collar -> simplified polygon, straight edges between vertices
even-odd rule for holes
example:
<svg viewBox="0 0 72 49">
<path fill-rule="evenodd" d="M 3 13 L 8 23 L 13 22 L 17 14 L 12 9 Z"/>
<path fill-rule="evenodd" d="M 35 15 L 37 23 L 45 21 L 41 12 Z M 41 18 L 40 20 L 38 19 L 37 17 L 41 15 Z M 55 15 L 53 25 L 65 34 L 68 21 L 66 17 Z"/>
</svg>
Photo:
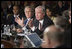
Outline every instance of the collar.
<svg viewBox="0 0 72 49">
<path fill-rule="evenodd" d="M 27 18 L 28 22 L 31 18 Z"/>
<path fill-rule="evenodd" d="M 44 20 L 44 19 L 43 19 L 39 21 L 42 25 Z"/>
</svg>

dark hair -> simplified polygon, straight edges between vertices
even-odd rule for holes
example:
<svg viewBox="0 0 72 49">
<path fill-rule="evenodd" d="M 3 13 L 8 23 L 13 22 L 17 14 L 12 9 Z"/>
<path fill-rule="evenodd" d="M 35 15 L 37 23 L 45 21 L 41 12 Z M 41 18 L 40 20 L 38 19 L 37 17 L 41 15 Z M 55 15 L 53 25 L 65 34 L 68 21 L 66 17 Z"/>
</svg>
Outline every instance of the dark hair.
<svg viewBox="0 0 72 49">
<path fill-rule="evenodd" d="M 53 8 L 52 8 L 49 6 L 47 6 L 45 10 L 46 12 L 46 9 L 49 9 L 50 13 L 51 11 L 51 16 L 54 16 Z"/>
<path fill-rule="evenodd" d="M 47 6 L 45 10 L 48 9 L 52 12 L 52 8 Z"/>
<path fill-rule="evenodd" d="M 20 9 L 19 5 L 13 5 L 13 8 L 15 6 L 19 8 L 17 9 Z"/>
</svg>

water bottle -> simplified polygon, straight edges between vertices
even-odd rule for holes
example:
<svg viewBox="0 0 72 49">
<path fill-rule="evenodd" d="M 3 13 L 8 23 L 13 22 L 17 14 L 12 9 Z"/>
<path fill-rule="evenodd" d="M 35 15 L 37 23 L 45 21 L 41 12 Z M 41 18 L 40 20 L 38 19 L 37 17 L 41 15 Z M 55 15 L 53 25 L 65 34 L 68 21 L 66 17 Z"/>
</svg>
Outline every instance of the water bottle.
<svg viewBox="0 0 72 49">
<path fill-rule="evenodd" d="M 10 33 L 10 27 L 11 26 L 7 25 L 7 32 Z"/>
<path fill-rule="evenodd" d="M 1 48 L 4 48 L 4 44 L 1 44 Z"/>
<path fill-rule="evenodd" d="M 7 28 L 5 24 L 4 26 L 4 31 L 5 35 L 7 31 Z"/>
</svg>

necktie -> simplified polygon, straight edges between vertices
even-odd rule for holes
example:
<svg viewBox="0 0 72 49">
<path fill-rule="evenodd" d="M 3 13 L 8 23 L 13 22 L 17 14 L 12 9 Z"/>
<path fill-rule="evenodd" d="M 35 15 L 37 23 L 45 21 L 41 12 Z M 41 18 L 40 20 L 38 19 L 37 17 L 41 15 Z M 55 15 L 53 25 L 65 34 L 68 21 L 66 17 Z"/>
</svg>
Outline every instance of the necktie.
<svg viewBox="0 0 72 49">
<path fill-rule="evenodd" d="M 41 30 L 42 26 L 40 22 L 39 23 L 39 30 Z"/>
<path fill-rule="evenodd" d="M 24 22 L 25 26 L 26 24 L 28 20 L 28 19 Z"/>
</svg>

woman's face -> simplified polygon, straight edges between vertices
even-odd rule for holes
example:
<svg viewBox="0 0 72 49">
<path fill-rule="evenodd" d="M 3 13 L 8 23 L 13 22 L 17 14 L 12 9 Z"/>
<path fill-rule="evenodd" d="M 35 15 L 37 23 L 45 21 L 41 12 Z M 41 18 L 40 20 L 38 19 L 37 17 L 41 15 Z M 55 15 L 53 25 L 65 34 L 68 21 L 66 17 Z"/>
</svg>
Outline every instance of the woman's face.
<svg viewBox="0 0 72 49">
<path fill-rule="evenodd" d="M 49 16 L 50 18 L 51 14 L 51 11 L 48 9 L 46 9 L 46 13 L 48 17 Z"/>
</svg>

